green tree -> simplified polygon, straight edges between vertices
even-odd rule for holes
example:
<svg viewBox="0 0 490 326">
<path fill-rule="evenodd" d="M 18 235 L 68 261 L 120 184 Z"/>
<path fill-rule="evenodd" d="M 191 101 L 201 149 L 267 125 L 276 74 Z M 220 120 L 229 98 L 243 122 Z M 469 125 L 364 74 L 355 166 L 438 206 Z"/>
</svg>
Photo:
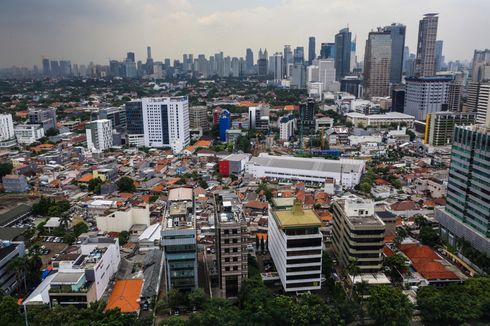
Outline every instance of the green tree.
<svg viewBox="0 0 490 326">
<path fill-rule="evenodd" d="M 440 245 L 441 241 L 438 232 L 433 229 L 432 227 L 427 225 L 420 228 L 420 232 L 419 234 L 421 243 L 433 247 Z"/>
<path fill-rule="evenodd" d="M 7 326 L 15 326 L 23 324 L 23 319 L 19 309 L 19 304 L 18 306 L 17 301 L 14 297 L 8 296 L 4 296 L 0 298 L 0 309 L 1 319 L 0 324 Z"/>
<path fill-rule="evenodd" d="M 398 325 L 396 326 L 409 325 L 413 312 L 413 307 L 404 293 L 400 289 L 382 285 L 373 287 L 370 290 L 370 296 L 368 300 L 368 312 L 370 316 L 375 322 L 376 325 L 389 326 Z"/>
<path fill-rule="evenodd" d="M 59 130 L 55 128 L 51 128 L 46 131 L 45 136 L 49 137 L 51 136 L 55 136 L 59 134 Z"/>
<path fill-rule="evenodd" d="M 4 176 L 11 173 L 13 166 L 11 162 L 6 162 L 8 163 L 1 163 L 0 166 L 0 179 Z"/>
<path fill-rule="evenodd" d="M 103 183 L 103 181 L 98 177 L 90 180 L 88 184 L 88 191 L 92 192 L 95 194 L 99 195 L 101 192 L 101 186 Z"/>
<path fill-rule="evenodd" d="M 159 325 L 160 326 L 183 326 L 187 325 L 186 321 L 181 317 L 177 316 L 172 316 L 167 319 L 160 322 Z"/>
<path fill-rule="evenodd" d="M 260 247 L 262 254 L 265 252 L 265 244 L 264 237 L 261 237 L 260 242 Z"/>
<path fill-rule="evenodd" d="M 238 151 L 242 151 L 245 153 L 250 153 L 251 147 L 250 139 L 248 137 L 240 135 L 237 140 L 235 149 Z"/>
<path fill-rule="evenodd" d="M 120 192 L 127 192 L 131 193 L 136 191 L 136 187 L 135 187 L 133 179 L 129 178 L 130 177 L 123 176 L 117 181 L 117 185 Z"/>
<path fill-rule="evenodd" d="M 128 242 L 129 238 L 129 232 L 124 230 L 125 231 L 120 232 L 118 236 L 120 246 L 122 246 L 124 245 Z"/>
<path fill-rule="evenodd" d="M 220 298 L 213 298 L 206 302 L 204 306 L 204 310 L 200 313 L 192 314 L 189 321 L 189 325 L 204 326 L 218 326 L 216 325 L 231 326 L 238 325 L 241 321 L 244 322 L 240 318 L 240 312 L 237 307 L 233 306 L 228 300 Z"/>
<path fill-rule="evenodd" d="M 198 288 L 191 292 L 188 296 L 188 300 L 189 304 L 192 309 L 201 309 L 204 304 L 206 300 L 206 297 L 203 289 L 202 288 Z"/>
<path fill-rule="evenodd" d="M 89 230 L 88 226 L 84 222 L 80 222 L 76 224 L 75 224 L 73 228 L 73 232 L 76 237 L 77 237 L 82 234 L 88 232 Z"/>
<path fill-rule="evenodd" d="M 10 261 L 7 268 L 10 270 L 15 272 L 15 276 L 17 284 L 24 290 L 28 289 L 27 288 L 27 274 L 29 267 L 28 260 L 27 256 L 17 256 Z"/>
<path fill-rule="evenodd" d="M 393 273 L 394 271 L 403 272 L 407 267 L 407 261 L 405 257 L 401 254 L 400 253 L 396 253 L 384 259 L 384 265 L 390 269 Z"/>
<path fill-rule="evenodd" d="M 188 303 L 186 295 L 180 291 L 174 288 L 167 293 L 167 301 L 170 308 L 174 309 L 179 307 L 180 306 L 187 306 Z"/>
</svg>

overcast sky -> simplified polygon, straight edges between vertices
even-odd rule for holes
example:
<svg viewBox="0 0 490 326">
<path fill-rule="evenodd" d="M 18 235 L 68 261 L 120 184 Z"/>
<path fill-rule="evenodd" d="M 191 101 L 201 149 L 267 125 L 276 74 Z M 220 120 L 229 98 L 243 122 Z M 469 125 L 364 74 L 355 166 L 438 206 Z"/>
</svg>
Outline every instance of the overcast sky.
<svg viewBox="0 0 490 326">
<path fill-rule="evenodd" d="M 439 12 L 438 39 L 444 40 L 444 53 L 446 60 L 471 59 L 474 49 L 490 48 L 490 0 L 248 0 L 0 0 L 0 66 L 5 67 L 16 65 L 31 66 L 35 64 L 41 66 L 42 57 L 70 60 L 74 63 L 84 64 L 90 62 L 107 64 L 109 59 L 123 59 L 128 51 L 136 52 L 136 60 L 145 60 L 147 44 L 151 46 L 154 60 L 162 60 L 167 57 L 181 59 L 183 53 L 204 54 L 209 55 L 221 50 L 231 56 L 245 56 L 246 47 L 254 49 L 255 59 L 259 48 L 267 48 L 269 53 L 282 50 L 284 44 L 307 47 L 308 36 L 316 36 L 318 55 L 320 42 L 331 42 L 339 29 L 348 25 L 357 39 L 358 57 L 362 60 L 367 33 L 372 29 L 395 22 L 407 25 L 406 43 L 414 53 L 419 19 L 427 12 Z"/>
</svg>

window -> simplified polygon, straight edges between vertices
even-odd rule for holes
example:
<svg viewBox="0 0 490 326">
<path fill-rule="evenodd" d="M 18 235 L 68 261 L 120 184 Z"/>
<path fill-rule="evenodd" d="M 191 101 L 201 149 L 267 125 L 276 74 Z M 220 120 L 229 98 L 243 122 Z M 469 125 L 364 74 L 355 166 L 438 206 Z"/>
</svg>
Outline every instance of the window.
<svg viewBox="0 0 490 326">
<path fill-rule="evenodd" d="M 226 266 L 225 269 L 225 271 L 230 271 L 230 267 L 228 266 Z"/>
<path fill-rule="evenodd" d="M 230 260 L 229 256 L 228 258 L 227 256 L 225 259 L 225 262 L 229 262 Z"/>
</svg>

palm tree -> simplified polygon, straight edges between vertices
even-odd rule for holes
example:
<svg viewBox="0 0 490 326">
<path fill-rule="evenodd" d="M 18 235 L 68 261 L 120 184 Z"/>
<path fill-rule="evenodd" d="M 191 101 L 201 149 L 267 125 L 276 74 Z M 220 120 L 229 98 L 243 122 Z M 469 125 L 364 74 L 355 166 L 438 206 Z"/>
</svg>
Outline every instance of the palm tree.
<svg viewBox="0 0 490 326">
<path fill-rule="evenodd" d="M 364 297 L 368 292 L 369 288 L 369 284 L 365 281 L 361 281 L 361 283 L 357 283 L 355 286 L 355 290 L 356 298 L 358 302 L 359 306 L 359 312 L 360 316 L 359 317 L 361 321 L 361 324 L 364 325 L 364 314 L 365 310 L 364 303 Z"/>
<path fill-rule="evenodd" d="M 345 271 L 346 271 L 348 275 L 352 276 L 352 282 L 349 295 L 350 299 L 352 299 L 353 291 L 354 286 L 355 278 L 360 273 L 360 269 L 357 263 L 358 263 L 358 260 L 356 258 L 350 257 L 349 260 L 349 264 L 346 266 Z"/>
<path fill-rule="evenodd" d="M 8 266 L 8 270 L 11 271 L 15 271 L 15 275 L 17 284 L 19 287 L 22 283 L 25 289 L 27 289 L 27 286 L 26 275 L 29 268 L 28 260 L 29 259 L 25 256 L 21 257 L 16 257 L 11 260 Z"/>
<path fill-rule="evenodd" d="M 71 219 L 68 214 L 62 214 L 59 219 L 60 223 L 60 227 L 61 226 L 66 230 L 68 229 L 69 221 L 70 223 Z"/>
</svg>

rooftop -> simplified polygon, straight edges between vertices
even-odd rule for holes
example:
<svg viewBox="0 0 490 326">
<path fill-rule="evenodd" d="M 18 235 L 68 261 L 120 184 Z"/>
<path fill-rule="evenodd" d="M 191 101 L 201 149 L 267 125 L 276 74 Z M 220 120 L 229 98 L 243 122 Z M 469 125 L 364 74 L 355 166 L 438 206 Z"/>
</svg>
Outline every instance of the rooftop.
<svg viewBox="0 0 490 326">
<path fill-rule="evenodd" d="M 168 198 L 169 201 L 177 201 L 192 200 L 193 196 L 193 189 L 191 188 L 187 188 L 181 187 L 183 188 L 178 188 L 172 189 L 169 191 Z"/>
<path fill-rule="evenodd" d="M 357 171 L 365 165 L 365 162 L 361 160 L 346 159 L 334 160 L 328 160 L 321 158 L 320 159 L 314 158 L 303 158 L 288 156 L 273 156 L 266 154 L 262 154 L 258 157 L 254 157 L 249 161 L 257 165 L 278 168 L 301 170 L 305 170 L 327 172 L 335 172 L 339 173 L 343 170 L 344 171 L 352 170 Z"/>
<path fill-rule="evenodd" d="M 128 280 L 117 280 L 114 287 L 110 297 L 109 298 L 106 306 L 106 310 L 118 308 L 124 313 L 137 313 L 140 309 L 139 300 L 144 281 L 140 279 L 132 279 Z"/>
<path fill-rule="evenodd" d="M 281 210 L 273 211 L 273 216 L 275 217 L 281 228 L 309 227 L 317 226 L 321 226 L 321 222 L 319 218 L 316 213 L 312 210 L 303 210 L 301 201 L 295 201 L 293 208 L 290 210 Z"/>
</svg>

